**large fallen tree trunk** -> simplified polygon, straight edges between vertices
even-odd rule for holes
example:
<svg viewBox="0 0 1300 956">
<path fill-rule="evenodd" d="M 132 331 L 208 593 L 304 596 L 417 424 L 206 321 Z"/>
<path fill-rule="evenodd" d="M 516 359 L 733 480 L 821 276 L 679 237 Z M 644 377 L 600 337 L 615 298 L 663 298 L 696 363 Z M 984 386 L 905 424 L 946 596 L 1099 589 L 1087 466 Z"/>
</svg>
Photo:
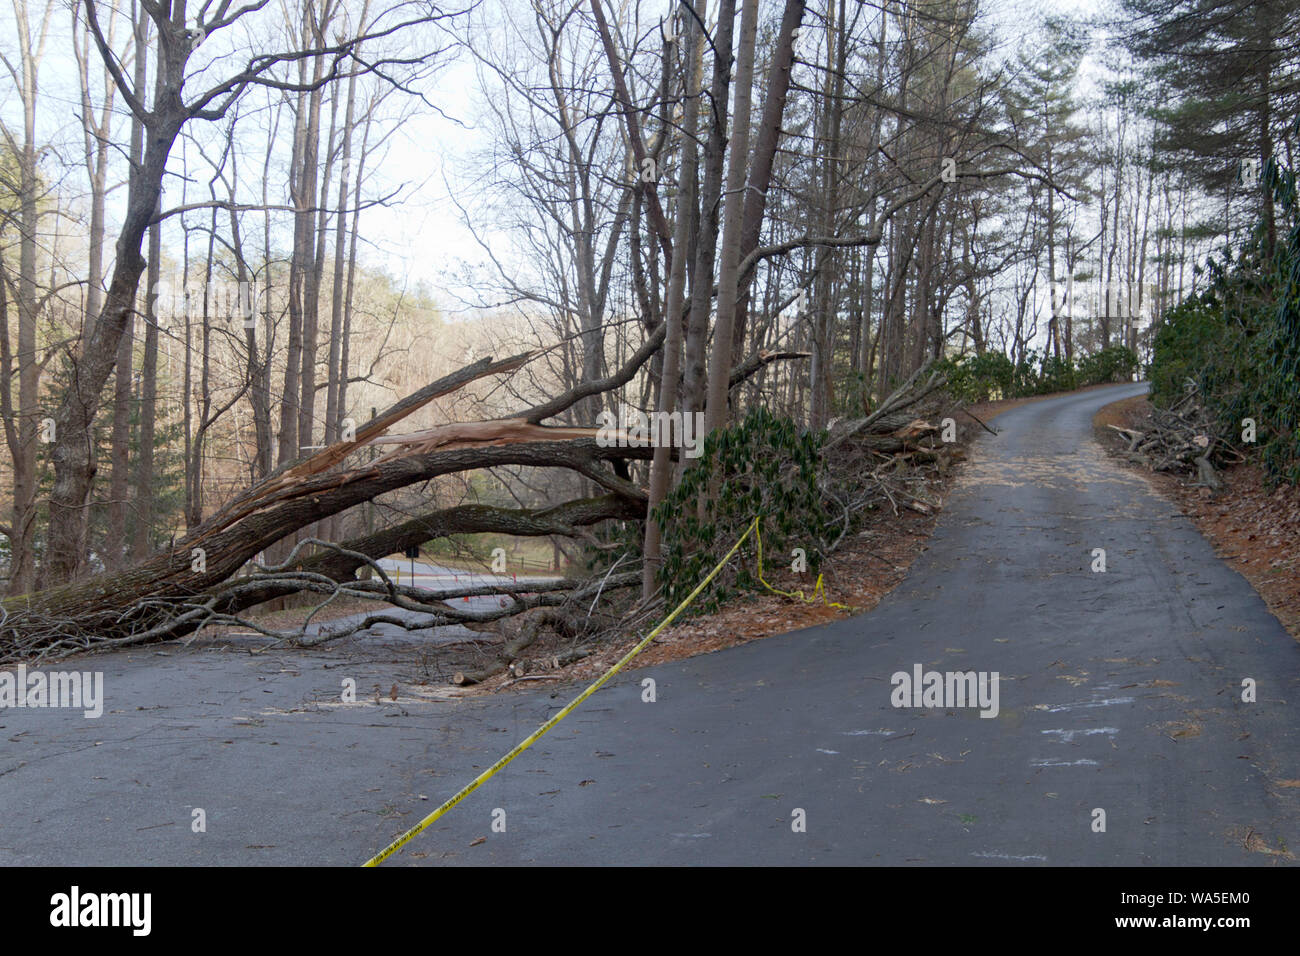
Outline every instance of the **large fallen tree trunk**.
<svg viewBox="0 0 1300 956">
<path fill-rule="evenodd" d="M 235 574 L 246 562 L 293 531 L 389 491 L 451 473 L 500 465 L 526 465 L 570 468 L 610 488 L 629 501 L 645 500 L 639 488 L 600 467 L 601 461 L 617 457 L 650 458 L 651 448 L 604 448 L 589 438 L 559 442 L 541 442 L 439 451 L 392 460 L 353 471 L 321 474 L 276 488 L 272 493 L 213 517 L 168 549 L 121 573 L 101 576 L 3 602 L 7 617 L 0 632 L 0 659 L 9 658 L 20 646 L 34 650 L 44 642 L 89 634 L 104 642 L 157 630 L 168 605 L 209 591 Z M 466 520 L 459 525 L 467 532 L 490 529 L 496 522 L 487 519 L 480 524 Z M 375 545 L 369 549 L 373 558 L 392 552 Z"/>
<path fill-rule="evenodd" d="M 357 593 L 383 596 L 387 589 L 356 581 L 356 572 L 378 559 L 450 534 L 497 533 L 523 537 L 554 535 L 580 537 L 583 528 L 608 520 L 636 520 L 644 518 L 644 507 L 616 494 L 579 500 L 543 509 L 510 509 L 479 505 L 457 506 L 420 516 L 386 529 L 341 543 L 294 563 L 293 574 L 262 573 L 236 580 L 240 586 L 223 590 L 211 604 L 212 615 L 232 615 L 272 599 L 305 589 L 301 580 L 314 576 L 322 586 L 311 589 L 328 592 L 328 582 L 357 586 Z M 438 589 L 394 586 L 397 592 L 429 604 L 467 596 L 501 592 L 500 585 Z M 448 623 L 491 620 L 504 615 L 466 611 L 446 606 L 420 610 L 446 614 Z M 203 619 L 179 624 L 169 636 L 180 636 L 203 624 Z M 552 589 L 562 590 L 576 586 L 576 582 L 561 582 Z M 548 586 L 525 585 L 530 591 L 545 592 Z"/>
<path fill-rule="evenodd" d="M 574 534 L 577 528 L 611 519 L 645 519 L 646 491 L 610 467 L 612 461 L 652 458 L 652 446 L 597 441 L 598 429 L 550 427 L 539 424 L 588 396 L 627 383 L 663 338 L 657 331 L 613 376 L 582 384 L 558 397 L 511 417 L 483 422 L 455 423 L 404 435 L 388 435 L 389 429 L 428 403 L 486 376 L 514 371 L 532 358 L 531 352 L 498 361 L 486 358 L 444 377 L 375 416 L 349 440 L 336 443 L 303 460 L 286 465 L 240 495 L 167 548 L 128 569 L 13 598 L 0 603 L 0 661 L 178 637 L 215 620 L 237 620 L 238 612 L 269 599 L 298 591 L 373 597 L 450 623 L 477 617 L 440 602 L 472 592 L 434 593 L 418 588 L 396 589 L 380 575 L 380 581 L 354 581 L 355 571 L 375 559 L 449 533 Z M 300 529 L 386 493 L 454 473 L 510 465 L 568 469 L 587 478 L 610 494 L 534 511 L 465 506 L 434 513 L 344 544 L 317 542 L 323 553 L 311 555 L 296 547 L 292 566 L 234 579 L 252 558 Z M 737 383 L 769 362 L 798 355 L 764 352 L 739 366 L 732 380 Z M 376 460 L 346 464 L 355 451 L 376 446 L 397 446 Z M 540 592 L 534 598 L 507 601 L 507 614 L 553 602 Z M 552 590 L 574 589 L 581 583 L 567 582 Z M 503 588 L 488 588 L 475 593 L 500 593 Z"/>
<path fill-rule="evenodd" d="M 652 448 L 602 447 L 595 439 L 596 430 L 554 429 L 531 425 L 527 434 L 502 440 L 498 434 L 439 446 L 423 436 L 378 460 L 343 467 L 350 455 L 384 436 L 388 429 L 434 399 L 453 392 L 482 377 L 516 370 L 532 356 L 526 354 L 499 361 L 485 359 L 456 371 L 392 406 L 363 426 L 351 440 L 335 443 L 305 460 L 283 467 L 239 496 L 166 549 L 122 572 L 98 576 L 7 600 L 0 607 L 0 661 L 35 654 L 48 647 L 90 646 L 176 635 L 176 619 L 193 610 L 193 598 L 214 593 L 253 557 L 301 528 L 383 494 L 447 474 L 502 465 L 525 465 L 566 468 L 584 475 L 634 506 L 645 501 L 644 491 L 603 464 L 609 459 L 650 457 Z M 458 529 L 471 532 L 509 524 L 508 515 L 463 512 L 450 518 Z M 361 560 L 388 554 L 383 532 L 365 547 Z M 251 588 L 247 597 L 232 602 L 247 607 L 258 588 Z M 283 586 L 267 589 L 288 593 Z"/>
</svg>

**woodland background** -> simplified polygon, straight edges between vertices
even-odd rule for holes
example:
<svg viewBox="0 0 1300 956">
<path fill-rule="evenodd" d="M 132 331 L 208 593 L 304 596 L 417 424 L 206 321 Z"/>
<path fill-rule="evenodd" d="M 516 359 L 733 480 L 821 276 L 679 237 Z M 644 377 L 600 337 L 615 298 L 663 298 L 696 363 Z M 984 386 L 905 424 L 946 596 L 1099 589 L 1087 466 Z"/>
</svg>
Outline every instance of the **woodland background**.
<svg viewBox="0 0 1300 956">
<path fill-rule="evenodd" d="M 1300 245 L 1293 175 L 1300 87 L 1300 6 L 1288 0 L 1130 0 L 1090 9 L 953 0 L 693 0 L 484 0 L 459 6 L 385 0 L 10 2 L 0 52 L 0 407 L 6 450 L 0 457 L 0 580 L 10 597 L 69 586 L 97 574 L 166 567 L 168 593 L 197 594 L 215 582 L 176 583 L 196 540 L 245 493 L 365 426 L 378 410 L 488 356 L 530 354 L 504 377 L 474 375 L 410 415 L 402 430 L 523 416 L 535 426 L 594 426 L 601 410 L 702 411 L 715 434 L 742 421 L 800 461 L 798 439 L 871 414 L 918 371 L 942 374 L 952 395 L 971 400 L 1034 394 L 1151 374 L 1158 400 L 1175 401 L 1194 380 L 1227 439 L 1245 414 L 1260 421 L 1259 449 L 1274 479 L 1298 479 Z M 351 542 L 426 516 L 422 542 L 452 533 L 429 516 L 475 505 L 498 511 L 456 524 L 456 533 L 509 533 L 506 511 L 553 545 L 556 562 L 592 566 L 591 539 L 568 519 L 588 507 L 581 526 L 616 520 L 645 595 L 655 592 L 667 524 L 644 518 L 687 479 L 668 449 L 619 460 L 559 432 L 577 451 L 465 452 L 452 466 L 429 461 L 330 509 L 232 540 L 225 578 L 255 554 L 282 560 L 302 538 Z M 382 255 L 382 229 L 433 189 L 474 241 L 438 267 L 438 287 Z M 392 153 L 394 136 L 455 100 L 471 147 L 438 183 Z M 717 536 L 705 508 L 668 550 L 706 549 Z M 353 448 L 357 470 L 389 449 Z M 719 486 L 687 482 L 701 500 L 717 500 Z M 794 431 L 752 422 L 758 408 Z M 609 548 L 594 560 L 599 575 L 615 560 Z"/>
</svg>

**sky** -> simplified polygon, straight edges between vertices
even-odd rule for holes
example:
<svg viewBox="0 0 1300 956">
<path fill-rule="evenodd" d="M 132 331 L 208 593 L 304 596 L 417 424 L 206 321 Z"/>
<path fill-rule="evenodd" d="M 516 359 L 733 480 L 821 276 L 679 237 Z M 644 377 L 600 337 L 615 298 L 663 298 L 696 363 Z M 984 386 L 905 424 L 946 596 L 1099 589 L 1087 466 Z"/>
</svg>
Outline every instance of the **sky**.
<svg viewBox="0 0 1300 956">
<path fill-rule="evenodd" d="M 394 142 L 385 176 L 391 182 L 419 183 L 403 206 L 366 213 L 367 229 L 374 235 L 375 251 L 394 274 L 430 284 L 454 316 L 456 293 L 467 294 L 458 284 L 456 262 L 480 260 L 479 250 L 470 231 L 463 224 L 455 201 L 455 186 L 469 179 L 473 153 L 486 145 L 475 68 L 467 56 L 462 56 L 439 73 L 431 95 L 448 117 L 425 112 L 403 126 L 403 134 Z M 1026 25 L 1036 22 L 1046 12 L 1084 15 L 1098 13 L 1104 6 L 1096 0 L 986 0 L 985 8 L 998 36 L 1013 48 L 1025 34 Z M 502 254 L 507 255 L 508 237 L 497 236 Z M 780 9 L 774 0 L 764 0 L 764 10 Z M 458 198 L 467 202 L 471 197 L 461 194 Z"/>
<path fill-rule="evenodd" d="M 373 163 L 367 193 L 373 197 L 399 190 L 399 200 L 384 208 L 369 208 L 362 213 L 363 260 L 413 287 L 422 283 L 432 288 L 450 319 L 459 315 L 458 298 L 473 297 L 479 290 L 467 289 L 459 282 L 463 265 L 481 263 L 484 258 L 472 234 L 463 224 L 458 203 L 473 204 L 474 154 L 488 146 L 476 63 L 464 51 L 450 59 L 419 89 L 436 110 L 410 101 L 407 115 L 384 146 L 381 161 Z M 42 65 L 39 135 L 65 154 L 47 168 L 76 161 L 81 148 L 76 63 L 67 40 L 67 9 L 58 3 L 53 17 L 59 18 Z M 1096 0 L 985 0 L 985 11 L 997 35 L 1012 49 L 1044 12 L 1087 14 L 1101 9 Z M 20 123 L 19 102 L 9 82 L 0 91 L 0 116 L 11 129 Z M 0 50 L 13 63 L 13 7 L 0 12 Z M 521 0 L 483 0 L 485 16 L 490 20 Z M 510 260 L 509 236 L 488 231 L 495 253 Z M 666 13 L 671 7 L 669 0 L 647 3 L 642 23 L 651 23 L 657 5 Z M 85 173 L 74 168 L 66 174 L 70 189 L 84 189 Z M 233 43 L 254 44 L 259 41 L 255 30 L 229 37 Z M 168 201 L 178 200 L 179 184 L 174 180 L 168 182 Z M 110 197 L 110 218 L 118 208 L 124 189 Z M 764 12 L 780 9 L 776 0 L 762 0 Z M 283 182 L 273 182 L 272 193 L 285 190 Z M 197 191 L 207 187 L 201 178 L 192 185 Z M 279 132 L 287 150 L 288 129 Z M 246 170 L 256 154 L 244 160 Z M 178 242 L 174 228 L 169 241 Z"/>
</svg>

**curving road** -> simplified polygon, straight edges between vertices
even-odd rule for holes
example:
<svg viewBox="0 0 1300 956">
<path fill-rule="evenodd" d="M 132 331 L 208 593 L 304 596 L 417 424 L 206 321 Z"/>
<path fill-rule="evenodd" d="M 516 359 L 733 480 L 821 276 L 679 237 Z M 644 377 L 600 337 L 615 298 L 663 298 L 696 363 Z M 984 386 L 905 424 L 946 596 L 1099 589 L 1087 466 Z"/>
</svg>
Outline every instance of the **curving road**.
<svg viewBox="0 0 1300 956">
<path fill-rule="evenodd" d="M 1001 414 L 951 495 L 935 536 L 902 585 L 868 615 L 622 676 L 389 862 L 393 864 L 643 864 L 1276 865 L 1300 852 L 1300 743 L 1290 702 L 1300 696 L 1300 650 L 1244 579 L 1224 565 L 1197 531 L 1137 475 L 1114 466 L 1091 441 L 1091 415 L 1108 402 L 1140 393 L 1145 386 L 1118 386 L 1035 402 Z M 105 670 L 110 711 L 97 721 L 60 711 L 0 711 L 0 863 L 359 863 L 493 761 L 573 695 L 572 686 L 481 702 L 409 699 L 343 707 L 322 703 L 350 673 L 364 690 L 402 676 L 410 662 L 308 655 L 259 656 L 178 649 L 79 662 Z M 998 713 L 985 719 L 974 706 L 894 707 L 892 674 L 925 671 L 998 673 Z M 207 832 L 192 833 L 193 807 L 206 810 Z M 655 679 L 656 702 L 642 702 L 642 681 Z M 1256 681 L 1255 702 L 1241 700 L 1246 678 Z M 1106 571 L 1094 571 L 1094 549 L 1105 549 Z M 491 830 L 496 809 L 504 810 L 505 833 Z"/>
</svg>

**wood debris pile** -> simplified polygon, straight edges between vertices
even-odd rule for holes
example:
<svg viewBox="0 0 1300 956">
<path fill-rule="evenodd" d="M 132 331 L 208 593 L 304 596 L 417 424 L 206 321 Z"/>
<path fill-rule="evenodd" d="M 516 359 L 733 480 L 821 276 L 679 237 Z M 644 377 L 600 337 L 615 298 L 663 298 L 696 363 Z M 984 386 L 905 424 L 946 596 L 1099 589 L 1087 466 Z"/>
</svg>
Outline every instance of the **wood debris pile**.
<svg viewBox="0 0 1300 956">
<path fill-rule="evenodd" d="M 936 478 L 945 477 L 952 465 L 966 457 L 952 426 L 944 427 L 945 420 L 961 414 L 961 406 L 945 390 L 946 376 L 922 367 L 864 419 L 832 421 L 824 453 L 827 475 L 823 489 L 842 519 L 839 539 L 853 530 L 861 513 L 889 507 L 897 516 L 902 508 L 929 515 L 940 506 L 929 491 Z"/>
<path fill-rule="evenodd" d="M 1199 391 L 1194 383 L 1189 382 L 1182 397 L 1169 408 L 1154 408 L 1137 429 L 1107 425 L 1129 441 L 1124 454 L 1127 459 L 1155 471 L 1177 473 L 1195 477 L 1194 485 L 1206 487 L 1215 493 L 1222 489 L 1223 481 L 1217 469 L 1223 465 L 1243 460 L 1241 455 L 1220 437 L 1220 428 L 1200 402 Z"/>
</svg>

